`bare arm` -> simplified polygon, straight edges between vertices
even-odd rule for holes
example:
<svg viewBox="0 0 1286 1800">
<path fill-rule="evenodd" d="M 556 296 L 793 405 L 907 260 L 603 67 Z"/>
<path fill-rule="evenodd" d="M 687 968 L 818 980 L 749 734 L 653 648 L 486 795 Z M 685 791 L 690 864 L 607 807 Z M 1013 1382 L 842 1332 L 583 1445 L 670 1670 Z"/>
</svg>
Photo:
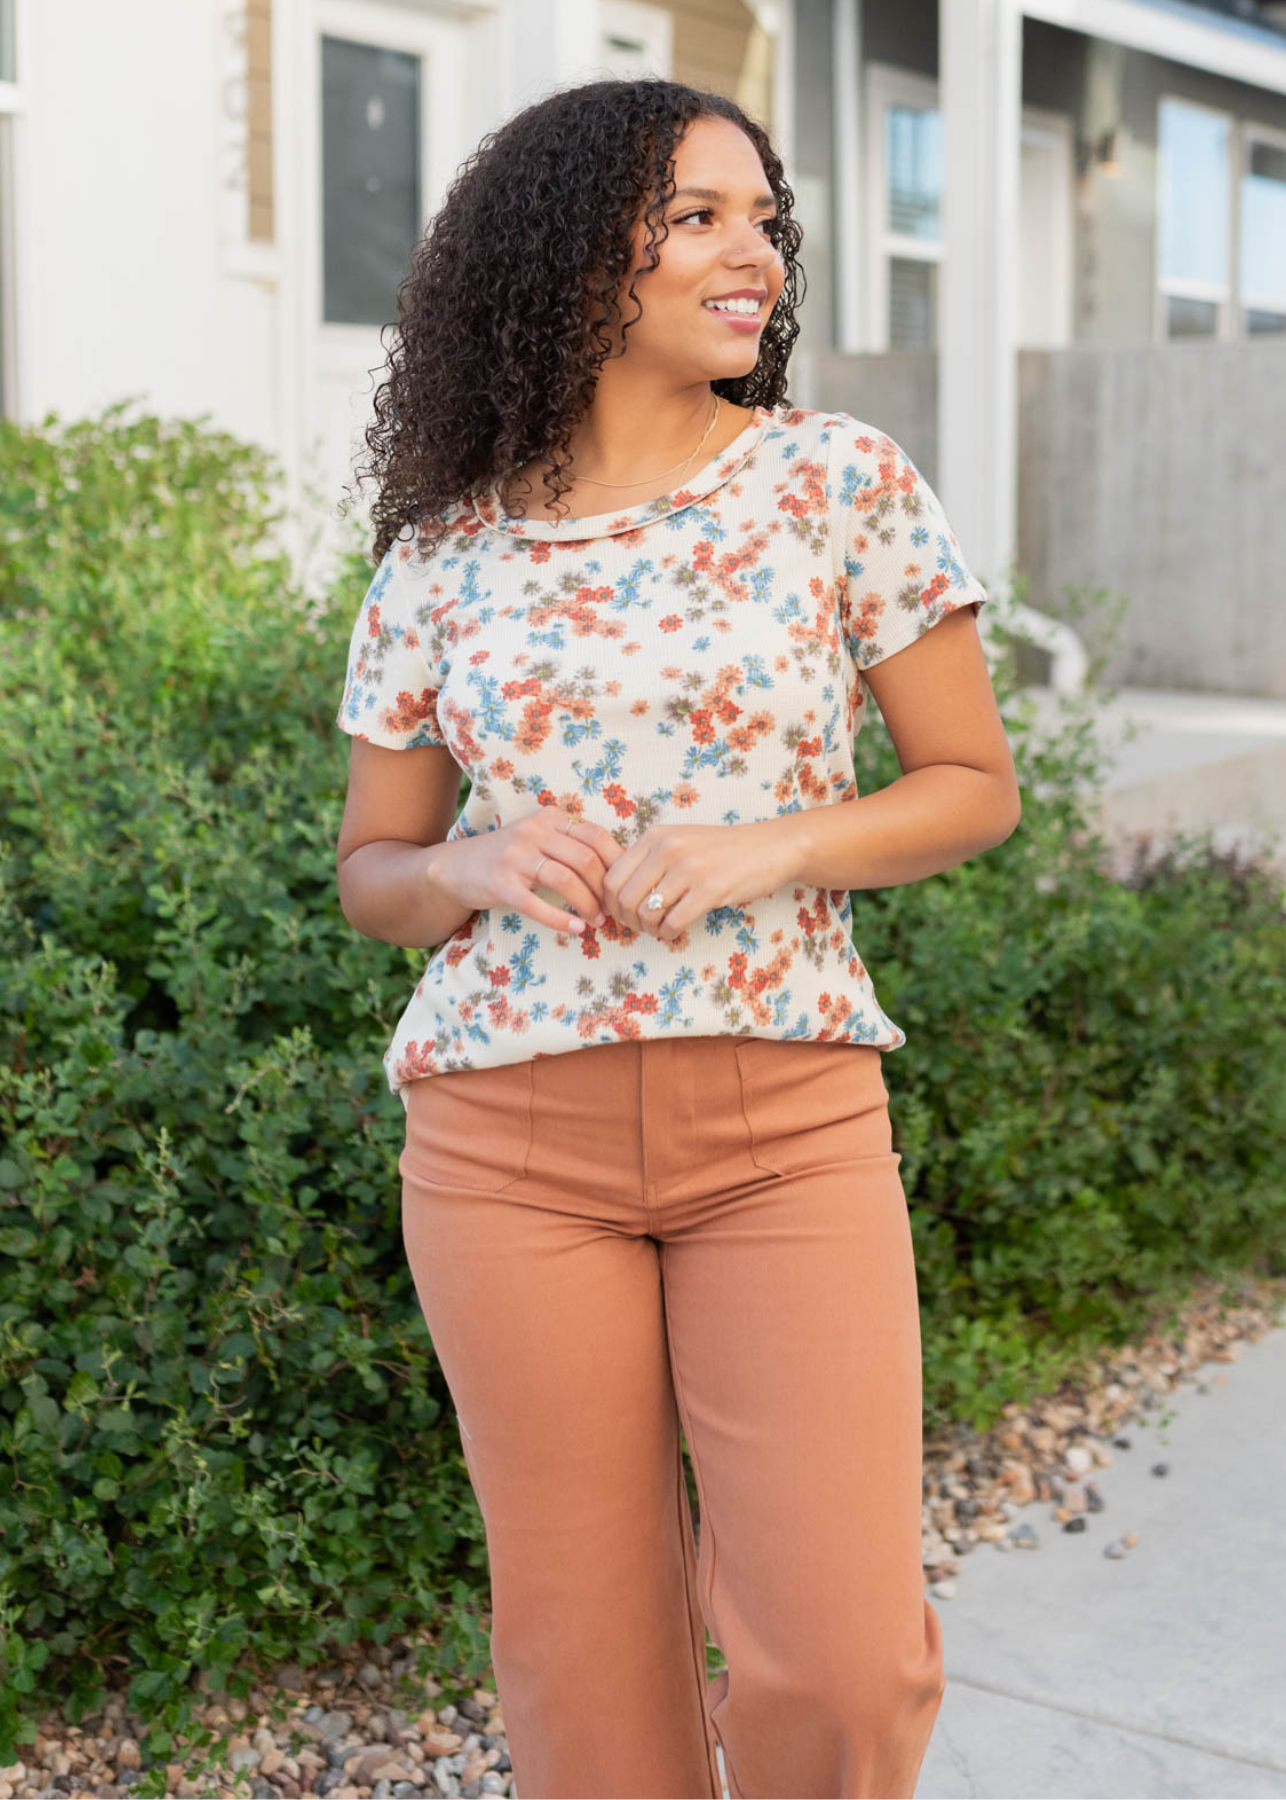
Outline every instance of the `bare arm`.
<svg viewBox="0 0 1286 1800">
<path fill-rule="evenodd" d="M 796 879 L 820 887 L 862 889 L 910 883 L 956 865 L 1008 838 L 1020 822 L 1021 799 L 1016 772 L 971 608 L 963 608 L 941 620 L 911 644 L 872 666 L 865 676 L 890 733 L 903 774 L 887 786 L 861 798 L 783 816 L 774 823 L 795 836 L 797 847 Z"/>
<path fill-rule="evenodd" d="M 351 748 L 347 797 L 337 845 L 337 874 L 341 911 L 362 934 L 404 947 L 431 948 L 443 943 L 479 909 L 501 904 L 556 930 L 577 930 L 600 916 L 605 864 L 619 850 L 604 829 L 595 827 L 591 844 L 569 833 L 570 817 L 559 807 L 540 807 L 508 826 L 446 841 L 458 809 L 462 772 L 447 748 L 436 744 L 396 750 L 354 737 Z M 532 892 L 527 882 L 539 871 L 542 885 L 565 899 L 563 909 Z"/>
<path fill-rule="evenodd" d="M 472 911 L 440 885 L 442 861 L 456 846 L 444 841 L 457 813 L 462 773 L 448 748 L 432 745 L 396 750 L 354 738 L 351 745 L 347 796 L 337 844 L 337 878 L 341 909 L 348 922 L 365 935 L 404 947 L 431 948 L 447 940 Z"/>
</svg>

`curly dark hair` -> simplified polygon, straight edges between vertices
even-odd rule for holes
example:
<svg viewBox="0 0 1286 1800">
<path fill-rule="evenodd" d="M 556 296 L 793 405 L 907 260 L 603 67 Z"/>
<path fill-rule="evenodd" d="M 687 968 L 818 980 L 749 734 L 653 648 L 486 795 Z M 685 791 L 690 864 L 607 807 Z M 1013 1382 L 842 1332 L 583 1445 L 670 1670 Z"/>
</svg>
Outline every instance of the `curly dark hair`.
<svg viewBox="0 0 1286 1800">
<path fill-rule="evenodd" d="M 386 365 L 356 476 L 376 481 L 374 561 L 380 561 L 405 525 L 414 521 L 426 548 L 442 540 L 448 516 L 478 483 L 495 483 L 503 498 L 517 471 L 538 456 L 544 462 L 551 509 L 562 505 L 572 433 L 592 402 L 598 372 L 612 348 L 605 329 L 623 318 L 614 299 L 633 258 L 632 232 L 646 206 L 646 270 L 658 266 L 657 244 L 669 235 L 661 215 L 675 188 L 673 160 L 675 145 L 694 121 L 710 116 L 731 120 L 753 141 L 778 207 L 768 233 L 785 266 L 785 286 L 760 336 L 758 360 L 752 372 L 711 382 L 712 391 L 737 406 L 774 405 L 786 399 L 786 366 L 799 329 L 794 313 L 804 292 L 796 256 L 803 234 L 792 214 L 794 196 L 765 129 L 725 95 L 656 77 L 596 81 L 561 90 L 527 107 L 485 137 L 459 169 L 427 233 L 416 245 L 397 295 L 398 313 Z"/>
</svg>

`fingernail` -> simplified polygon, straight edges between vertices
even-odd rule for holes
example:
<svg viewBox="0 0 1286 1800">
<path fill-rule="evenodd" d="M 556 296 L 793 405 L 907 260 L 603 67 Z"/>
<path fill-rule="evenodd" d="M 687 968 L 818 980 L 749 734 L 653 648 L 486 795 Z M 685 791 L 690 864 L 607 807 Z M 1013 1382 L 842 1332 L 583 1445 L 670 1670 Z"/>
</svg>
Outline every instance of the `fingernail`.
<svg viewBox="0 0 1286 1800">
<path fill-rule="evenodd" d="M 586 928 L 586 924 L 585 920 L 579 917 L 573 916 L 569 922 L 570 929 L 582 935 Z"/>
<path fill-rule="evenodd" d="M 606 922 L 607 915 L 604 911 L 600 910 L 593 921 L 596 927 L 601 926 Z"/>
</svg>

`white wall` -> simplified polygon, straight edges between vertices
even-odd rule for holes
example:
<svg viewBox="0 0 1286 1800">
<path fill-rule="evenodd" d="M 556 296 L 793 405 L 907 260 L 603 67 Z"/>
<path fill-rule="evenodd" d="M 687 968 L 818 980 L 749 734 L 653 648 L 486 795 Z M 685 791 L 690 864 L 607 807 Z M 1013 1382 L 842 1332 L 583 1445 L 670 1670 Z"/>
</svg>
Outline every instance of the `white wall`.
<svg viewBox="0 0 1286 1800">
<path fill-rule="evenodd" d="M 29 358 L 33 411 L 81 415 L 128 394 L 141 394 L 148 409 L 190 415 L 210 410 L 216 425 L 278 449 L 285 425 L 274 380 L 275 295 L 264 285 L 227 277 L 220 269 L 218 170 L 217 13 L 215 0 L 41 0 L 31 9 L 31 198 L 37 242 L 27 249 L 33 260 L 34 316 L 22 322 L 22 349 Z"/>
</svg>

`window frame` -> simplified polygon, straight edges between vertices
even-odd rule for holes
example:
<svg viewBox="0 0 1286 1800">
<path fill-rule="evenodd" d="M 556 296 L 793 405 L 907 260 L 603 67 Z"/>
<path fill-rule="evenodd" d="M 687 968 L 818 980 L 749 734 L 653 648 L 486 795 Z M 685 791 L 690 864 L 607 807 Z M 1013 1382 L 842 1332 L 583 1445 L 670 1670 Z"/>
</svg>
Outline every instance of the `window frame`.
<svg viewBox="0 0 1286 1800">
<path fill-rule="evenodd" d="M 310 26 L 311 53 L 305 102 L 310 124 L 304 138 L 312 147 L 308 176 L 304 184 L 307 217 L 303 220 L 307 302 L 317 351 L 317 367 L 324 373 L 346 374 L 379 335 L 377 326 L 326 320 L 323 315 L 322 114 L 322 39 L 329 36 L 419 57 L 421 233 L 444 198 L 444 176 L 452 172 L 468 103 L 451 77 L 458 65 L 460 18 L 415 11 L 380 0 L 319 0 Z M 492 9 L 480 5 L 479 14 Z"/>
<path fill-rule="evenodd" d="M 895 258 L 939 264 L 939 283 L 944 252 L 941 237 L 932 239 L 895 232 L 888 227 L 887 190 L 886 113 L 890 105 L 941 113 L 939 80 L 890 64 L 871 60 L 865 64 L 866 165 L 867 177 L 863 211 L 868 224 L 867 279 L 865 297 L 865 350 L 878 354 L 890 351 L 888 315 L 891 261 Z"/>
<path fill-rule="evenodd" d="M 1239 121 L 1232 111 L 1170 91 L 1158 94 L 1155 121 L 1154 238 L 1154 330 L 1156 341 L 1163 343 L 1205 342 L 1214 343 L 1233 341 L 1239 334 L 1236 330 L 1237 259 L 1239 238 Z M 1166 105 L 1174 105 L 1224 121 L 1228 128 L 1227 182 L 1229 186 L 1228 205 L 1228 227 L 1223 248 L 1225 283 L 1210 283 L 1192 279 L 1166 276 L 1162 267 L 1165 177 L 1161 145 L 1162 115 Z M 1216 331 L 1209 338 L 1172 337 L 1168 330 L 1168 301 L 1172 298 L 1214 302 L 1216 309 Z"/>
<path fill-rule="evenodd" d="M 1286 337 L 1286 326 L 1281 334 L 1252 334 L 1246 329 L 1245 314 L 1251 309 L 1280 313 L 1286 317 L 1286 293 L 1277 300 L 1265 302 L 1247 297 L 1242 287 L 1242 216 L 1241 207 L 1243 183 L 1250 174 L 1251 153 L 1256 144 L 1261 143 L 1286 153 L 1286 129 L 1271 126 L 1252 119 L 1238 121 L 1239 154 L 1236 158 L 1236 192 L 1234 284 L 1234 317 L 1237 336 L 1247 341 L 1260 342 L 1265 337 Z"/>
<path fill-rule="evenodd" d="M 890 263 L 895 258 L 933 263 L 938 269 L 935 309 L 934 349 L 938 348 L 941 319 L 941 271 L 945 251 L 941 235 L 931 239 L 890 230 L 887 223 L 886 109 L 891 105 L 942 113 L 940 79 L 874 59 L 863 64 L 864 187 L 861 198 L 865 284 L 862 294 L 862 326 L 857 353 L 890 354 L 889 329 Z M 1061 112 L 1023 102 L 1020 107 L 1020 129 L 1024 142 L 1030 137 L 1061 147 L 1069 143 L 1072 122 Z M 1067 236 L 1067 281 L 1072 281 L 1074 245 L 1071 209 L 1073 197 L 1069 190 L 1065 196 Z M 837 320 L 845 317 L 844 271 L 838 277 Z M 1072 296 L 1069 290 L 1063 314 L 1068 344 L 1071 340 Z"/>
</svg>

